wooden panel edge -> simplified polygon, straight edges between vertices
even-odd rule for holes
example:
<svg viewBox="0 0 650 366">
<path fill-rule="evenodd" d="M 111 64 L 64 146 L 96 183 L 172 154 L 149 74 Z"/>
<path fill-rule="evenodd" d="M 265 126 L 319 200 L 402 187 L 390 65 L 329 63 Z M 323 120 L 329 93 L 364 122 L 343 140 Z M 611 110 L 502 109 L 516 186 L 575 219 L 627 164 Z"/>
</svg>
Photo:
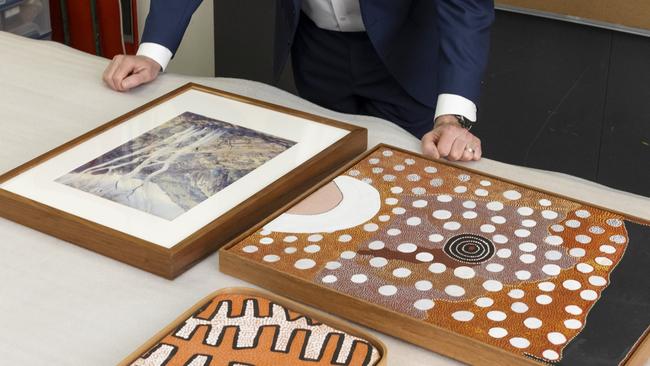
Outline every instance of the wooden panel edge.
<svg viewBox="0 0 650 366">
<path fill-rule="evenodd" d="M 623 365 L 628 366 L 648 366 L 650 363 L 650 325 L 644 333 L 644 334 L 638 341 L 636 345 L 632 349 L 623 363 Z"/>
<path fill-rule="evenodd" d="M 495 8 L 499 10 L 511 11 L 527 15 L 538 16 L 568 22 L 626 32 L 646 36 L 650 35 L 650 22 L 641 15 L 636 17 L 629 11 L 634 8 L 637 14 L 643 14 L 648 10 L 634 7 L 638 4 L 623 5 L 615 2 L 599 1 L 566 2 L 558 1 L 518 0 L 500 0 L 495 2 Z M 610 5 L 608 9 L 603 9 L 604 4 Z"/>
<path fill-rule="evenodd" d="M 375 346 L 379 351 L 381 355 L 381 359 L 375 366 L 386 366 L 388 350 L 384 343 L 376 337 L 342 320 L 333 317 L 317 309 L 309 307 L 286 298 L 267 291 L 243 287 L 230 287 L 217 290 L 204 297 L 158 332 L 135 350 L 118 363 L 118 366 L 128 366 L 144 353 L 175 329 L 190 316 L 200 308 L 207 302 L 220 295 L 233 294 L 239 294 L 263 297 L 291 310 L 295 311 L 334 328 L 338 329 L 357 337 L 367 340 Z"/>
</svg>

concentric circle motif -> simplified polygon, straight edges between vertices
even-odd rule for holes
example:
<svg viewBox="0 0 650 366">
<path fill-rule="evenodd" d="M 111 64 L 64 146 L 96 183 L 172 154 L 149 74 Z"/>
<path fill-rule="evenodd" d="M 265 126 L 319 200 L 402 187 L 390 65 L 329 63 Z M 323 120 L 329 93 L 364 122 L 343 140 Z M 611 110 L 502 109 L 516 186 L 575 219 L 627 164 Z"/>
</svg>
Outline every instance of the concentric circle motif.
<svg viewBox="0 0 650 366">
<path fill-rule="evenodd" d="M 449 239 L 444 246 L 444 252 L 451 258 L 460 262 L 472 264 L 477 264 L 482 263 L 490 259 L 495 253 L 495 246 L 491 241 L 484 237 L 473 234 L 460 234 Z"/>
</svg>

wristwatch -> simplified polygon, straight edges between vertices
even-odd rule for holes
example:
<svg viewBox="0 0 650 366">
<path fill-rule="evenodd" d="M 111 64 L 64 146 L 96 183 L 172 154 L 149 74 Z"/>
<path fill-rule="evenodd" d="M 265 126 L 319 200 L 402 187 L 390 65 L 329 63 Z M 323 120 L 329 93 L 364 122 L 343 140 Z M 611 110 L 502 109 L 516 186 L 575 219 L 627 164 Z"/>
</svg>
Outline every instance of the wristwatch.
<svg viewBox="0 0 650 366">
<path fill-rule="evenodd" d="M 454 115 L 458 120 L 461 126 L 466 129 L 469 130 L 476 124 L 476 121 L 472 121 L 461 115 Z"/>
</svg>

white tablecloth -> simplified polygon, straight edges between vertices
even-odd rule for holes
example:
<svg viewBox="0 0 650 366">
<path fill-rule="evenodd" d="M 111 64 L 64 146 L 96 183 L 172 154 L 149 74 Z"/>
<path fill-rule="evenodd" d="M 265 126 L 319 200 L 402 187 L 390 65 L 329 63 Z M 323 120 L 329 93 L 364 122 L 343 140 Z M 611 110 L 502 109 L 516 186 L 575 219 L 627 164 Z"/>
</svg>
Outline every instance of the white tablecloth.
<svg viewBox="0 0 650 366">
<path fill-rule="evenodd" d="M 251 285 L 218 272 L 217 254 L 213 254 L 172 282 L 0 218 L 0 365 L 110 365 L 115 364 L 198 300 L 218 288 Z M 341 114 L 329 111 L 271 86 L 243 80 L 216 78 L 195 78 L 165 73 L 153 83 L 128 93 L 115 93 L 102 84 L 101 75 L 108 61 L 51 42 L 35 41 L 0 32 L 0 174 L 7 171 L 81 134 L 190 81 L 364 126 L 369 129 L 369 147 L 383 141 L 418 152 L 419 141 L 389 122 L 374 118 Z M 570 176 L 514 166 L 485 159 L 467 165 L 476 169 L 650 219 L 650 199 L 614 190 Z M 378 335 L 389 347 L 389 365 L 459 365 L 459 363 L 385 335 Z"/>
</svg>

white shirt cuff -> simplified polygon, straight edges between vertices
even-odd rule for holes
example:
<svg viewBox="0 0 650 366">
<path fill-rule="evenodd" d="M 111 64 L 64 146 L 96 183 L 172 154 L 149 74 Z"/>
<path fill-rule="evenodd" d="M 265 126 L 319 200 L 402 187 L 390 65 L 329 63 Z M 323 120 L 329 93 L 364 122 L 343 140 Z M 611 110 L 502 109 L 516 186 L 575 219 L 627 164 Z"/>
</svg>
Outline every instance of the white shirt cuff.
<svg viewBox="0 0 650 366">
<path fill-rule="evenodd" d="M 445 94 L 443 93 L 438 96 L 437 104 L 435 114 L 435 119 L 442 115 L 460 115 L 474 122 L 477 120 L 476 114 L 477 108 L 475 104 L 470 100 L 457 94 Z"/>
<path fill-rule="evenodd" d="M 150 58 L 157 62 L 161 67 L 162 71 L 164 71 L 168 65 L 173 55 L 171 51 L 167 48 L 159 44 L 146 42 L 145 43 L 141 43 L 137 51 L 137 55 L 145 56 Z"/>
</svg>

